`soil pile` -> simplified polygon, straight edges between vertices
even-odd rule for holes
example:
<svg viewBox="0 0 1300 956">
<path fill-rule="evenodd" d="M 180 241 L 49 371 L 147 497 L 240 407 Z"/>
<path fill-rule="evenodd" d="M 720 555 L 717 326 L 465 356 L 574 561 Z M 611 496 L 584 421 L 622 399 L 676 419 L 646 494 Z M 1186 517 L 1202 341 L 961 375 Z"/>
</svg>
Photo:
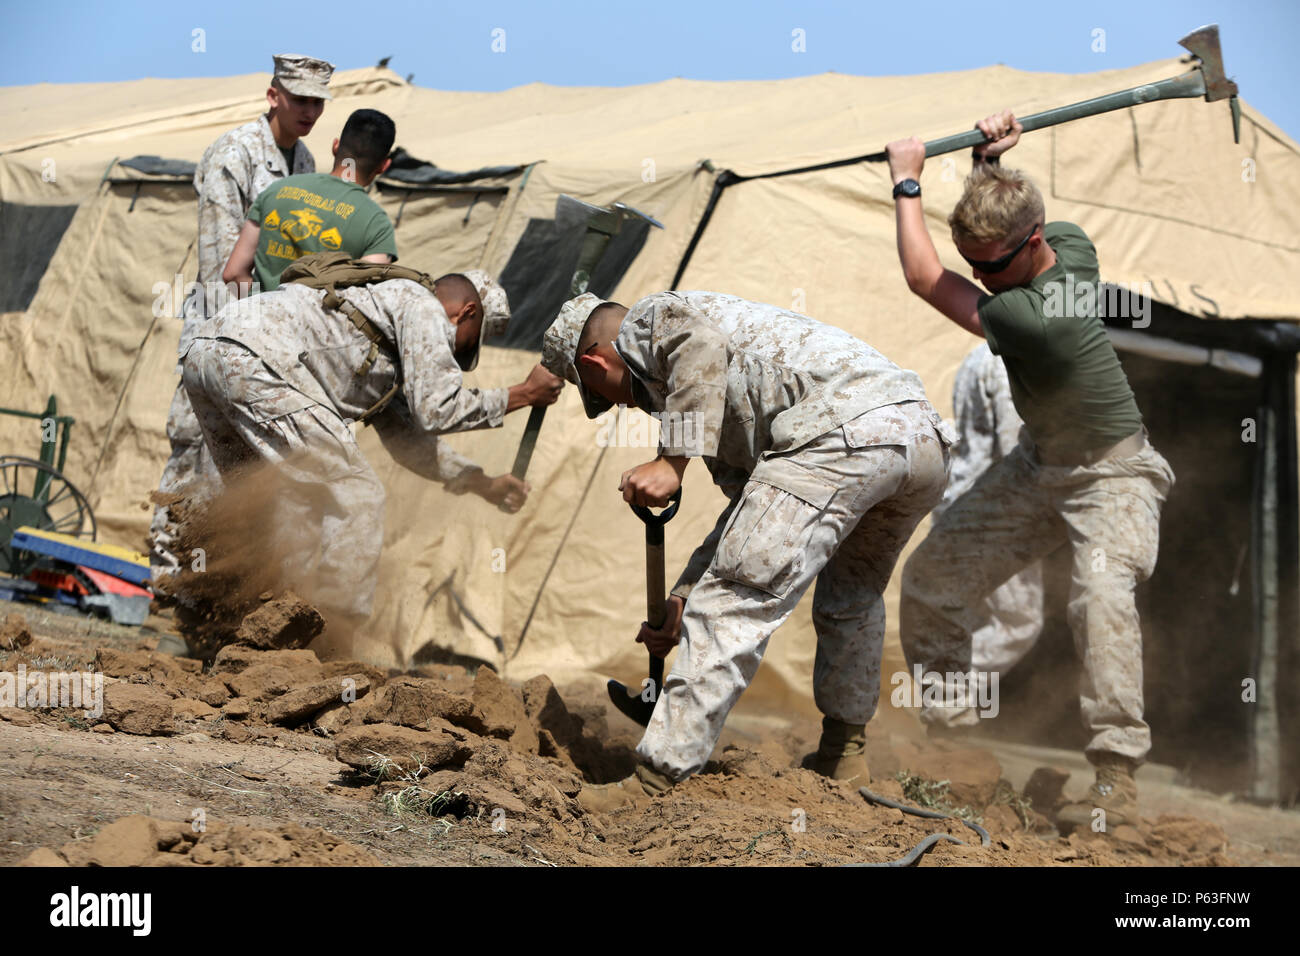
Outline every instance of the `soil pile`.
<svg viewBox="0 0 1300 956">
<path fill-rule="evenodd" d="M 871 726 L 867 740 L 874 794 L 959 815 L 988 829 L 989 846 L 958 819 L 928 820 L 867 801 L 854 783 L 833 782 L 799 766 L 800 758 L 815 746 L 815 733 L 767 732 L 758 739 L 729 728 L 706 770 L 655 799 L 638 798 L 605 813 L 588 812 L 578 798 L 586 786 L 620 781 L 632 772 L 639 729 L 594 696 L 562 695 L 544 674 L 515 687 L 485 666 L 427 665 L 410 672 L 388 672 L 354 660 L 322 660 L 310 648 L 223 646 L 208 664 L 158 653 L 145 643 L 131 650 L 34 637 L 16 649 L 0 649 L 0 668 L 92 669 L 104 673 L 104 713 L 89 718 L 79 709 L 1 709 L 0 718 L 16 724 L 55 724 L 62 729 L 187 741 L 333 752 L 338 761 L 337 777 L 319 788 L 361 803 L 377 823 L 358 832 L 423 828 L 523 862 L 557 864 L 838 865 L 896 860 L 932 832 L 945 832 L 961 843 L 943 842 L 921 858 L 920 865 L 1078 865 L 1227 864 L 1227 837 L 1217 825 L 1188 817 L 1165 816 L 1103 834 L 1058 834 L 1049 819 L 1064 798 L 1062 772 L 1046 767 L 1034 774 L 1023 793 L 1011 788 L 992 752 L 947 741 L 912 740 Z M 199 835 L 185 822 L 129 817 L 60 850 L 32 853 L 30 863 L 356 864 L 366 852 L 326 833 L 289 825 L 275 830 L 213 825 Z M 258 601 L 242 630 L 263 643 L 296 643 L 309 616 L 293 598 L 279 604 Z"/>
<path fill-rule="evenodd" d="M 363 848 L 347 843 L 319 828 L 307 828 L 290 823 L 272 830 L 217 823 L 186 823 L 138 815 L 118 819 L 97 832 L 90 840 L 68 843 L 57 850 L 37 849 L 18 865 L 32 866 L 378 866 L 380 861 Z"/>
</svg>

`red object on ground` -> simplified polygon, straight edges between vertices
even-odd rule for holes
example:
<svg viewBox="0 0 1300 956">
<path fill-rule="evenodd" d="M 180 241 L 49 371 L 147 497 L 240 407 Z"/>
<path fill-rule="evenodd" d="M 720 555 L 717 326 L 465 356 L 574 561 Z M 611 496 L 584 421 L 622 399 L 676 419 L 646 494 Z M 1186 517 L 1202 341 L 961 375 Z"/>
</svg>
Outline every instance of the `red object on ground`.
<svg viewBox="0 0 1300 956">
<path fill-rule="evenodd" d="M 140 596 L 152 598 L 152 593 L 148 590 L 110 574 L 92 568 L 78 565 L 78 571 L 85 576 L 99 589 L 100 593 L 120 595 L 126 597 Z"/>
<path fill-rule="evenodd" d="M 26 577 L 40 586 L 54 590 L 68 592 L 78 595 L 85 595 L 90 593 L 88 589 L 70 573 L 37 569 L 33 569 L 27 573 Z"/>
</svg>

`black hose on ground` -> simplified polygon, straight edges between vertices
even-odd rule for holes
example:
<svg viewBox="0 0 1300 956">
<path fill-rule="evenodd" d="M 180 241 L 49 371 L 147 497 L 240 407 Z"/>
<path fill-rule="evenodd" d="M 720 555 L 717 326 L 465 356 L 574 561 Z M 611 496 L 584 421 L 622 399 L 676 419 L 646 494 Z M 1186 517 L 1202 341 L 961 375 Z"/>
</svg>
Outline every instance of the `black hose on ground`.
<svg viewBox="0 0 1300 956">
<path fill-rule="evenodd" d="M 934 811 L 910 806 L 876 794 L 865 787 L 859 787 L 859 793 L 870 802 L 899 810 L 905 813 L 926 818 L 957 820 L 980 835 L 982 846 L 989 846 L 991 841 L 988 833 L 983 827 L 960 818 Z M 904 867 L 914 865 L 924 853 L 941 841 L 947 841 L 967 846 L 965 842 L 945 833 L 935 833 L 926 837 L 904 856 L 895 860 L 878 863 L 857 863 L 845 864 L 849 867 Z"/>
</svg>

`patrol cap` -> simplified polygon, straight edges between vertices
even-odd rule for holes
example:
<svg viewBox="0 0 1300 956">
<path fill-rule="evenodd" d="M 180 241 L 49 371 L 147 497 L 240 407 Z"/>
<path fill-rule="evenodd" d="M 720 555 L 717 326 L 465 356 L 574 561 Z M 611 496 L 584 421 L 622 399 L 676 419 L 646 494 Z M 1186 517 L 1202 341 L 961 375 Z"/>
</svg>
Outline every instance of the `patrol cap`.
<svg viewBox="0 0 1300 956">
<path fill-rule="evenodd" d="M 458 354 L 456 360 L 459 367 L 465 372 L 473 371 L 477 366 L 481 352 L 481 347 L 487 323 L 485 312 L 479 323 L 479 328 L 477 337 L 473 343 L 472 350 L 468 355 Z M 452 273 L 448 275 L 458 275 L 470 283 L 478 295 L 478 286 L 471 278 L 463 273 Z"/>
<path fill-rule="evenodd" d="M 511 316 L 508 298 L 505 289 L 485 271 L 480 269 L 470 269 L 462 273 L 475 287 L 478 292 L 483 310 L 483 339 L 505 334 Z"/>
<path fill-rule="evenodd" d="M 274 77 L 286 91 L 299 96 L 319 98 L 326 100 L 333 99 L 327 87 L 335 68 L 333 64 L 323 60 L 294 54 L 273 55 L 274 65 Z"/>
<path fill-rule="evenodd" d="M 612 403 L 600 396 L 589 391 L 582 383 L 576 368 L 576 351 L 584 327 L 592 311 L 605 301 L 592 293 L 585 293 L 566 302 L 543 337 L 541 364 L 554 374 L 567 380 L 578 388 L 588 419 L 594 419 L 612 407 Z"/>
</svg>

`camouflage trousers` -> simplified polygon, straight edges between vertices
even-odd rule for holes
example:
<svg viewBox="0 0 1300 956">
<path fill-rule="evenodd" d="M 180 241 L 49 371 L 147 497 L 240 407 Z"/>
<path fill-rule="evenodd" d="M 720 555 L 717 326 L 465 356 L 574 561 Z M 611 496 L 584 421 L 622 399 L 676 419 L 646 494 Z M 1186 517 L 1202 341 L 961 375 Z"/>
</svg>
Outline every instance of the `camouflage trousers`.
<svg viewBox="0 0 1300 956">
<path fill-rule="evenodd" d="M 320 404 L 288 385 L 254 353 L 235 342 L 201 338 L 191 346 L 184 359 L 183 381 L 207 445 L 230 493 L 257 497 L 269 482 L 255 472 L 260 463 L 274 468 L 273 522 L 266 532 L 265 553 L 279 553 L 279 582 L 292 588 L 329 618 L 355 623 L 371 614 L 383 536 L 384 488 L 357 446 L 352 432 L 335 411 Z"/>
<path fill-rule="evenodd" d="M 171 450 L 157 489 L 163 495 L 191 493 L 201 497 L 209 497 L 220 491 L 221 478 L 204 443 L 200 427 L 183 384 L 178 382 L 169 411 L 166 428 Z M 156 504 L 150 527 L 150 555 L 151 575 L 155 580 L 178 571 L 181 559 L 172 549 L 177 530 L 167 504 Z"/>
<path fill-rule="evenodd" d="M 972 643 L 971 668 L 977 674 L 1004 674 L 1026 656 L 1040 637 L 1044 624 L 1044 598 L 1043 567 L 1041 563 L 1033 563 L 1006 581 L 979 602 L 978 610 L 973 612 L 971 638 Z M 923 719 L 953 726 L 967 724 L 976 719 L 971 708 L 935 707 L 925 709 Z M 937 508 L 932 518 L 937 521 L 943 512 Z"/>
<path fill-rule="evenodd" d="M 1149 444 L 1132 457 L 1107 459 L 1085 466 L 1047 466 L 1038 462 L 1032 441 L 1023 432 L 1020 446 L 992 466 L 942 516 L 904 566 L 900 615 L 902 646 L 910 666 L 938 675 L 961 675 L 972 669 L 972 631 L 983 622 L 983 599 L 1011 576 L 1066 544 L 1072 549 L 1072 565 L 1068 617 L 1083 668 L 1079 691 L 1083 722 L 1091 734 L 1087 752 L 1110 752 L 1141 761 L 1150 749 L 1150 730 L 1143 718 L 1141 631 L 1134 596 L 1136 584 L 1149 578 L 1157 561 L 1160 511 L 1175 478 L 1166 460 Z M 936 707 L 923 710 L 922 720 L 974 725 L 978 719 L 968 700 L 954 700 L 958 714 L 938 715 Z"/>
<path fill-rule="evenodd" d="M 656 769 L 679 781 L 704 767 L 721 733 L 727 714 L 754 677 L 771 634 L 785 621 L 814 580 L 813 620 L 817 641 L 813 678 L 815 701 L 825 715 L 850 723 L 866 724 L 877 708 L 885 623 L 884 591 L 899 554 L 915 528 L 941 498 L 947 479 L 949 432 L 928 402 L 910 402 L 874 409 L 788 454 L 763 459 L 751 474 L 720 537 L 710 567 L 692 589 L 684 609 L 680 646 L 637 753 Z"/>
</svg>

